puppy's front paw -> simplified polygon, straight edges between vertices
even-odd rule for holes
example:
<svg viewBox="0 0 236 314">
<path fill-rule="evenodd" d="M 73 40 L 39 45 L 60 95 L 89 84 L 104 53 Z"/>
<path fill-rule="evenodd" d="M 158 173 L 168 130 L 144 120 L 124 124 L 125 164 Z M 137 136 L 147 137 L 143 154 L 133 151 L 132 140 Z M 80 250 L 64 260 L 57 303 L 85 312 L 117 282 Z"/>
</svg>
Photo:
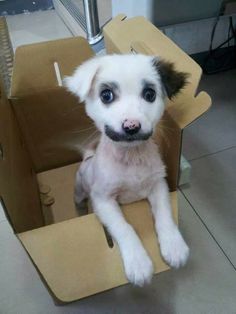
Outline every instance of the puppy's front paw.
<svg viewBox="0 0 236 314">
<path fill-rule="evenodd" d="M 145 284 L 150 283 L 152 278 L 153 272 L 153 265 L 151 260 L 144 249 L 142 248 L 136 249 L 134 248 L 126 252 L 123 256 L 125 271 L 128 280 L 135 285 L 142 287 Z"/>
<path fill-rule="evenodd" d="M 189 249 L 184 240 L 178 229 L 176 227 L 176 229 L 166 232 L 159 238 L 161 253 L 166 262 L 172 267 L 177 268 L 181 266 L 185 265 L 189 256 Z"/>
</svg>

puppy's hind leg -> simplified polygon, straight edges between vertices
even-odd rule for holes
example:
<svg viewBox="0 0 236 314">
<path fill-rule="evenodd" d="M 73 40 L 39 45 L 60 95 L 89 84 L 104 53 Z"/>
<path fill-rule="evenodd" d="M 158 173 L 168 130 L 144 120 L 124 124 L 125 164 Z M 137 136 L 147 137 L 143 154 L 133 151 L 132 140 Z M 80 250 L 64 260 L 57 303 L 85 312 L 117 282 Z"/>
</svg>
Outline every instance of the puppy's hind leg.
<svg viewBox="0 0 236 314">
<path fill-rule="evenodd" d="M 76 176 L 76 182 L 75 186 L 74 199 L 77 211 L 78 211 L 79 216 L 86 215 L 88 214 L 88 195 L 84 189 L 83 187 L 82 180 L 83 180 L 82 175 L 87 177 L 88 174 L 88 177 L 90 172 L 91 174 L 91 169 L 90 164 L 91 166 L 92 157 L 94 156 L 98 142 L 98 138 L 97 137 L 84 149 L 81 148 L 81 152 L 83 156 L 83 161 L 80 166 L 80 169 L 77 171 Z"/>
<path fill-rule="evenodd" d="M 82 184 L 82 179 L 80 174 L 79 171 L 78 171 L 76 175 L 76 181 L 74 193 L 74 200 L 77 211 L 79 216 L 87 215 L 88 213 L 88 206 L 87 202 L 88 196 L 84 190 Z"/>
</svg>

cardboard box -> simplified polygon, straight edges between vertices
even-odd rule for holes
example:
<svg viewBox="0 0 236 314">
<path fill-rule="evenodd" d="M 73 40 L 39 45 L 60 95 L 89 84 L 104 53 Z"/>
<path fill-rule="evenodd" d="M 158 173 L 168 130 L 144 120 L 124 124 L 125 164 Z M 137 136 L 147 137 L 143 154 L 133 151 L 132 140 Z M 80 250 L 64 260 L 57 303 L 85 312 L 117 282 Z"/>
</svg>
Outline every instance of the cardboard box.
<svg viewBox="0 0 236 314">
<path fill-rule="evenodd" d="M 2 87 L 0 103 L 0 196 L 8 218 L 18 238 L 21 242 L 49 290 L 58 302 L 70 302 L 127 283 L 123 269 L 122 262 L 117 245 L 110 247 L 105 231 L 93 213 L 78 218 L 73 202 L 74 177 L 80 158 L 75 148 L 77 143 L 86 140 L 95 131 L 92 122 L 87 118 L 82 104 L 78 104 L 78 100 L 58 84 L 53 63 L 57 62 L 62 76 L 71 74 L 76 66 L 94 54 L 84 38 L 71 38 L 63 40 L 24 46 L 16 50 L 10 97 L 6 97 Z M 127 20 L 118 16 L 106 26 L 104 32 L 108 52 L 130 52 L 134 50 L 145 53 L 160 54 L 164 57 L 168 50 L 168 59 L 176 61 L 177 67 L 191 73 L 191 82 L 174 102 L 169 103 L 163 122 L 166 141 L 161 140 L 162 152 L 168 167 L 168 180 L 171 191 L 171 198 L 174 216 L 177 221 L 177 182 L 182 133 L 182 129 L 206 111 L 210 105 L 210 97 L 205 93 L 200 93 L 196 98 L 194 95 L 200 78 L 201 70 L 191 59 L 147 21 L 142 18 Z M 144 200 L 123 207 L 124 215 L 137 231 L 153 261 L 156 273 L 166 270 L 168 266 L 164 263 L 160 255 L 158 244 L 148 203 Z"/>
</svg>

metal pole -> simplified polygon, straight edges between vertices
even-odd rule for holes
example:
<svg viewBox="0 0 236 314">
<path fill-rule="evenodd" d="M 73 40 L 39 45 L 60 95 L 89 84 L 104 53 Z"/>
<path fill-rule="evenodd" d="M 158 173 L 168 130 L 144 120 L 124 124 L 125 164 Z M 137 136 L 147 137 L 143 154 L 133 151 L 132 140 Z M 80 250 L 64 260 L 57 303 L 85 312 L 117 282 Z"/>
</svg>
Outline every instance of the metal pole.
<svg viewBox="0 0 236 314">
<path fill-rule="evenodd" d="M 94 44 L 101 40 L 103 37 L 99 24 L 98 12 L 97 5 L 97 1 L 95 0 L 83 0 L 85 17 L 86 23 L 87 38 L 89 43 L 92 44 Z"/>
</svg>

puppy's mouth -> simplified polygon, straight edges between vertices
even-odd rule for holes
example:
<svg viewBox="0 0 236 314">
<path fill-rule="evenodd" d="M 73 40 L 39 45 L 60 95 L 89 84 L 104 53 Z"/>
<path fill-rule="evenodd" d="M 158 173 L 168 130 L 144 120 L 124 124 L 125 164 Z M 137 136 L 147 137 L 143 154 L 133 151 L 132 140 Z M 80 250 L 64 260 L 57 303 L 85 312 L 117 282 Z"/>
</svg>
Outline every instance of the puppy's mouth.
<svg viewBox="0 0 236 314">
<path fill-rule="evenodd" d="M 105 134 L 112 140 L 116 142 L 126 142 L 143 141 L 148 140 L 151 136 L 153 132 L 152 129 L 150 132 L 144 133 L 140 132 L 133 134 L 120 133 L 115 131 L 110 126 L 106 125 L 105 126 Z"/>
</svg>

